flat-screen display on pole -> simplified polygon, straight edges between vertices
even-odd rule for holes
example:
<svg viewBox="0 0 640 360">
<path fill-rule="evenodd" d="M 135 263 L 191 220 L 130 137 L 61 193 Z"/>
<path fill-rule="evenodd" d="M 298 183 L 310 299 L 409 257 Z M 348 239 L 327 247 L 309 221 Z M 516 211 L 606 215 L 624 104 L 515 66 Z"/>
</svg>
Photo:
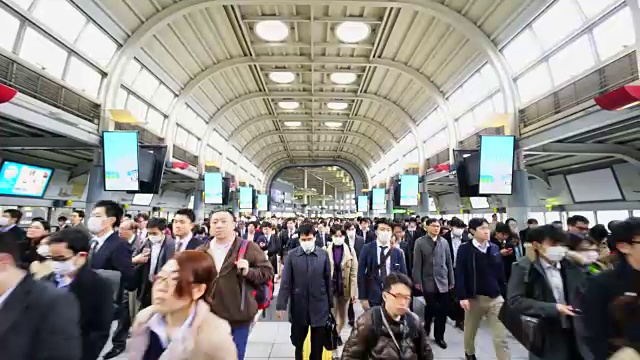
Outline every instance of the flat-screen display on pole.
<svg viewBox="0 0 640 360">
<path fill-rule="evenodd" d="M 24 164 L 10 161 L 5 161 L 0 169 L 0 195 L 28 197 L 38 198 L 43 197 L 52 176 L 53 169 Z"/>
<path fill-rule="evenodd" d="M 268 211 L 268 195 L 266 194 L 258 194 L 257 197 L 257 210 L 260 211 Z"/>
<path fill-rule="evenodd" d="M 132 205 L 145 206 L 150 206 L 153 199 L 154 194 L 151 194 L 135 193 L 132 201 Z"/>
<path fill-rule="evenodd" d="M 204 204 L 223 204 L 223 178 L 221 173 L 217 172 L 206 172 L 204 178 Z"/>
<path fill-rule="evenodd" d="M 418 190 L 419 180 L 419 175 L 402 175 L 400 185 L 400 206 L 418 206 L 418 196 L 419 188 Z"/>
<path fill-rule="evenodd" d="M 103 134 L 103 149 L 104 175 L 104 187 L 105 191 L 139 191 L 139 164 L 138 157 L 139 153 L 138 144 L 138 131 L 105 131 Z"/>
<path fill-rule="evenodd" d="M 375 188 L 373 189 L 372 190 L 372 210 L 385 210 L 386 208 L 386 198 L 385 200 L 386 190 L 383 188 Z"/>
<path fill-rule="evenodd" d="M 368 203 L 369 203 L 367 195 L 359 195 L 357 199 L 357 211 L 360 212 L 367 212 L 368 210 Z"/>
<path fill-rule="evenodd" d="M 240 187 L 239 190 L 239 208 L 242 210 L 252 210 L 253 206 L 253 188 L 251 187 Z"/>
<path fill-rule="evenodd" d="M 513 171 L 515 154 L 515 136 L 486 136 L 481 136 L 480 145 L 479 187 L 479 194 L 484 195 L 508 195 L 512 194 Z"/>
</svg>

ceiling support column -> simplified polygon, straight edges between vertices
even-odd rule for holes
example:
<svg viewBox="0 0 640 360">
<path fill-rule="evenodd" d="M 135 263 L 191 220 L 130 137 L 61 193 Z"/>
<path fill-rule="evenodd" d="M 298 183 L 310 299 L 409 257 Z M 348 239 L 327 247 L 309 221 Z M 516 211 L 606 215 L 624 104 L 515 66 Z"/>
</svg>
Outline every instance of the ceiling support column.
<svg viewBox="0 0 640 360">
<path fill-rule="evenodd" d="M 324 212 L 326 205 L 326 198 L 325 200 L 326 194 L 326 182 L 323 178 L 322 181 L 322 194 L 321 207 L 323 212 Z"/>
<path fill-rule="evenodd" d="M 303 170 L 303 182 L 304 188 L 303 199 L 303 203 L 305 206 L 308 205 L 308 193 L 307 195 L 308 187 L 308 171 L 305 167 Z"/>
</svg>

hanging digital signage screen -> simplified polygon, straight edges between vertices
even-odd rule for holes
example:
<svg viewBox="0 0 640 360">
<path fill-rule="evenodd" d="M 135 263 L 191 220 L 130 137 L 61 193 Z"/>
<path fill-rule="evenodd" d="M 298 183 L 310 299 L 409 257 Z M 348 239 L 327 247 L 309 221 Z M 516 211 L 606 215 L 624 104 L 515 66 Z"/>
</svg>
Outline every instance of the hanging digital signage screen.
<svg viewBox="0 0 640 360">
<path fill-rule="evenodd" d="M 9 161 L 5 161 L 0 169 L 0 195 L 28 197 L 38 198 L 43 197 L 52 176 L 53 169 L 35 166 Z"/>
<path fill-rule="evenodd" d="M 367 195 L 359 195 L 357 199 L 357 211 L 360 212 L 367 212 L 368 210 L 368 203 L 369 203 Z"/>
<path fill-rule="evenodd" d="M 513 171 L 515 152 L 515 136 L 486 136 L 481 136 L 480 145 L 479 187 L 479 195 L 508 195 L 512 194 Z"/>
<path fill-rule="evenodd" d="M 419 175 L 401 175 L 400 186 L 400 206 L 418 206 L 419 179 Z"/>
<path fill-rule="evenodd" d="M 251 187 L 240 187 L 239 190 L 239 208 L 242 210 L 251 210 L 253 207 L 253 188 Z"/>
<path fill-rule="evenodd" d="M 204 178 L 204 200 L 205 204 L 223 204 L 223 178 L 221 173 L 217 172 L 206 172 Z"/>
<path fill-rule="evenodd" d="M 137 191 L 139 190 L 138 131 L 107 131 L 103 133 L 103 150 L 104 172 L 104 187 L 106 191 Z"/>
<path fill-rule="evenodd" d="M 258 194 L 257 197 L 257 210 L 260 211 L 268 211 L 268 195 L 264 194 Z"/>
<path fill-rule="evenodd" d="M 386 198 L 385 200 L 386 190 L 383 188 L 375 188 L 373 189 L 372 190 L 372 210 L 385 210 L 386 208 Z"/>
</svg>

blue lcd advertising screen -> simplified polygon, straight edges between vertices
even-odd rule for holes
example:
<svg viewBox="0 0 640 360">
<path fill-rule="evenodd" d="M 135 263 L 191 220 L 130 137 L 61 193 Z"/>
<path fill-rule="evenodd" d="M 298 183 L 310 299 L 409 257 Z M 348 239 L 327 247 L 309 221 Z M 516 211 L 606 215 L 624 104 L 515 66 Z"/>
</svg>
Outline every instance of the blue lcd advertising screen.
<svg viewBox="0 0 640 360">
<path fill-rule="evenodd" d="M 139 191 L 139 167 L 138 156 L 139 152 L 138 145 L 138 132 L 134 131 L 108 131 L 103 133 L 103 149 L 104 171 L 104 187 L 106 191 Z"/>
<path fill-rule="evenodd" d="M 257 196 L 257 210 L 260 211 L 268 211 L 268 195 L 264 194 L 260 194 L 258 195 Z"/>
<path fill-rule="evenodd" d="M 368 210 L 368 203 L 369 203 L 367 195 L 359 195 L 357 199 L 357 211 L 360 212 L 367 212 Z"/>
<path fill-rule="evenodd" d="M 480 152 L 479 181 L 479 194 L 484 195 L 508 195 L 512 194 L 513 171 L 515 147 L 515 136 L 481 136 Z"/>
<path fill-rule="evenodd" d="M 239 190 L 239 208 L 243 210 L 251 210 L 253 207 L 253 188 L 251 187 L 240 187 Z"/>
<path fill-rule="evenodd" d="M 374 188 L 372 191 L 372 210 L 385 210 L 386 206 L 386 200 L 385 198 L 386 192 L 384 188 Z"/>
<path fill-rule="evenodd" d="M 419 175 L 402 175 L 400 185 L 400 206 L 418 206 L 419 179 Z"/>
<path fill-rule="evenodd" d="M 8 161 L 5 161 L 0 169 L 0 195 L 32 197 L 43 197 L 52 175 L 53 170 L 49 168 L 45 168 Z"/>
<path fill-rule="evenodd" d="M 204 178 L 204 200 L 205 204 L 223 204 L 223 183 L 222 174 L 218 172 L 206 172 Z"/>
</svg>

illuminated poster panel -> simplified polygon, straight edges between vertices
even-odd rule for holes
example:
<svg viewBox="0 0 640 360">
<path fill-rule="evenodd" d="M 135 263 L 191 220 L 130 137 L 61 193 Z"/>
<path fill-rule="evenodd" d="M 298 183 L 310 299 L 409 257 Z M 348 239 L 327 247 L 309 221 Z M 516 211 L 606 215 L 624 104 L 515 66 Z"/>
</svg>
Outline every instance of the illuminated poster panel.
<svg viewBox="0 0 640 360">
<path fill-rule="evenodd" d="M 218 172 L 209 172 L 205 173 L 204 180 L 205 193 L 204 200 L 205 204 L 216 204 L 218 205 L 223 203 L 223 181 L 222 174 Z"/>
<path fill-rule="evenodd" d="M 368 196 L 366 195 L 359 195 L 357 199 L 357 211 L 360 212 L 367 212 L 368 210 Z"/>
<path fill-rule="evenodd" d="M 401 175 L 400 192 L 400 206 L 418 206 L 419 179 L 419 175 Z"/>
<path fill-rule="evenodd" d="M 479 181 L 479 194 L 484 195 L 508 195 L 512 194 L 513 171 L 515 148 L 515 136 L 481 136 L 480 152 Z"/>
<path fill-rule="evenodd" d="M 260 194 L 258 195 L 257 196 L 257 203 L 258 211 L 268 211 L 268 195 L 264 194 Z"/>
<path fill-rule="evenodd" d="M 372 210 L 385 210 L 386 208 L 386 198 L 385 200 L 386 190 L 383 188 L 375 188 L 373 189 L 372 190 Z"/>
<path fill-rule="evenodd" d="M 138 174 L 139 170 L 138 153 L 138 131 L 104 131 L 103 136 L 104 183 L 105 191 L 139 191 L 139 179 Z"/>
<path fill-rule="evenodd" d="M 239 199 L 240 201 L 239 206 L 241 210 L 252 210 L 253 206 L 253 188 L 251 187 L 240 187 L 239 190 Z"/>
</svg>

